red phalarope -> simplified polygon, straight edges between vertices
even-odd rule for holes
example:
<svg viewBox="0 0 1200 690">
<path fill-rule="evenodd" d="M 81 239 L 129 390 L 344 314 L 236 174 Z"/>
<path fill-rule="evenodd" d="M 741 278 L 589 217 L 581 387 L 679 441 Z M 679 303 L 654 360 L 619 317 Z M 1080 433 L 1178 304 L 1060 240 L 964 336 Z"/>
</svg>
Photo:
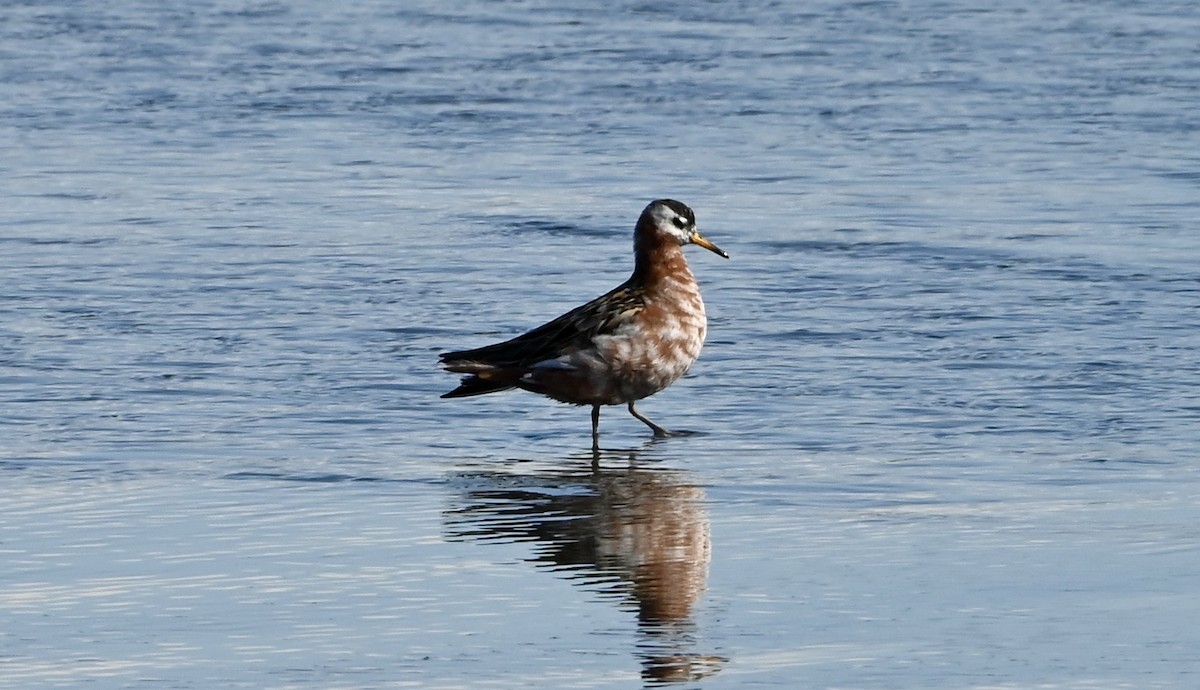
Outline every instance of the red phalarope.
<svg viewBox="0 0 1200 690">
<path fill-rule="evenodd" d="M 679 201 L 663 199 L 651 202 L 641 214 L 634 231 L 635 266 L 631 277 L 613 290 L 533 330 L 504 342 L 469 350 L 441 353 L 440 360 L 446 371 L 467 374 L 456 389 L 440 396 L 444 398 L 468 397 L 517 388 L 545 395 L 561 402 L 591 406 L 593 448 L 598 448 L 600 406 L 627 404 L 629 412 L 660 437 L 671 434 L 638 412 L 634 403 L 664 389 L 686 373 L 699 354 L 706 334 L 706 314 L 700 291 L 682 251 L 683 244 L 696 244 L 728 259 L 728 254 L 698 233 L 693 210 Z"/>
</svg>

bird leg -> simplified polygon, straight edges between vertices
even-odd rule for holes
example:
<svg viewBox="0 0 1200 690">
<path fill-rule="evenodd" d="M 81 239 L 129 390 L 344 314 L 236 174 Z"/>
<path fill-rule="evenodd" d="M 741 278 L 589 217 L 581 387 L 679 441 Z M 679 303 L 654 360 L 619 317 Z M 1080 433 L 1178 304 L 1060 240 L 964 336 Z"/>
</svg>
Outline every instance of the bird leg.
<svg viewBox="0 0 1200 690">
<path fill-rule="evenodd" d="M 593 407 L 591 416 L 592 422 L 592 428 L 593 450 L 599 450 L 599 425 L 600 405 L 596 403 Z"/>
<path fill-rule="evenodd" d="M 633 416 L 644 423 L 652 429 L 655 436 L 660 437 L 670 436 L 671 432 L 659 426 L 641 414 L 636 410 L 634 402 L 628 402 L 628 410 Z"/>
</svg>

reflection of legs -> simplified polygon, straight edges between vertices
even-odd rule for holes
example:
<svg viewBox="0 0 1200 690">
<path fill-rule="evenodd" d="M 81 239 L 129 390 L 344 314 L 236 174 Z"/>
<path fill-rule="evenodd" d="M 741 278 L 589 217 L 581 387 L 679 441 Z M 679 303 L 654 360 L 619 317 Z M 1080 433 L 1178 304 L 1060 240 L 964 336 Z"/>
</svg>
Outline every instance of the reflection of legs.
<svg viewBox="0 0 1200 690">
<path fill-rule="evenodd" d="M 629 412 L 636 418 L 644 423 L 652 429 L 655 436 L 663 437 L 664 436 L 669 436 L 671 432 L 657 425 L 641 414 L 636 410 L 634 402 L 630 402 L 628 405 Z"/>
<path fill-rule="evenodd" d="M 593 449 L 598 449 L 599 439 L 599 425 L 600 405 L 598 404 L 594 404 L 592 412 L 592 427 Z"/>
</svg>

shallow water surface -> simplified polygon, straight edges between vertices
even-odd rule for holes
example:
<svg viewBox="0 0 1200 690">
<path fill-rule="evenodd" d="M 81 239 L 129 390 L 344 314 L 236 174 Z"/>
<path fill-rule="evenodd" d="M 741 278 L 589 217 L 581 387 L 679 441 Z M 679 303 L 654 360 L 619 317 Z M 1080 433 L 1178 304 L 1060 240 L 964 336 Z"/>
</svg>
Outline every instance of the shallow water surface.
<svg viewBox="0 0 1200 690">
<path fill-rule="evenodd" d="M 1200 296 L 1196 134 L 1200 104 L 1200 11 L 1190 3 L 760 3 L 574 4 L 444 3 L 14 4 L 0 29 L 0 435 L 0 688 L 522 688 L 526 687 L 1195 688 L 1199 533 Z M 733 257 L 688 253 L 709 305 L 710 340 L 690 375 L 638 407 L 661 425 L 697 433 L 656 441 L 619 406 L 602 413 L 602 451 L 591 453 L 588 412 L 521 393 L 441 401 L 456 379 L 436 369 L 437 352 L 505 340 L 613 287 L 629 274 L 631 226 L 647 201 L 669 195 L 693 206 L 703 232 Z"/>
</svg>

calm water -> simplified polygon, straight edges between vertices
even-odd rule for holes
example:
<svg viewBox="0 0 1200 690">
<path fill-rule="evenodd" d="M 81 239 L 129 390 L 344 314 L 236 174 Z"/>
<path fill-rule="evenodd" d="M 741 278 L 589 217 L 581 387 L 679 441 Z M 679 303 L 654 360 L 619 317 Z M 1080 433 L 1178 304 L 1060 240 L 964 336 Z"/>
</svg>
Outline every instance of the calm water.
<svg viewBox="0 0 1200 690">
<path fill-rule="evenodd" d="M 1195 688 L 1200 680 L 1200 424 L 1200 9 L 1192 2 L 697 3 L 363 2 L 76 3 L 40 1 L 5 5 L 0 51 L 0 688 L 625 688 L 672 683 L 705 688 Z M 690 203 L 705 233 L 734 258 L 690 253 L 710 309 L 710 340 L 692 375 L 640 407 L 660 424 L 704 433 L 653 443 L 622 409 L 605 411 L 601 456 L 591 456 L 587 412 L 522 394 L 440 401 L 456 379 L 437 370 L 435 353 L 507 338 L 608 289 L 628 276 L 632 222 L 648 200 L 664 195 Z"/>
</svg>

